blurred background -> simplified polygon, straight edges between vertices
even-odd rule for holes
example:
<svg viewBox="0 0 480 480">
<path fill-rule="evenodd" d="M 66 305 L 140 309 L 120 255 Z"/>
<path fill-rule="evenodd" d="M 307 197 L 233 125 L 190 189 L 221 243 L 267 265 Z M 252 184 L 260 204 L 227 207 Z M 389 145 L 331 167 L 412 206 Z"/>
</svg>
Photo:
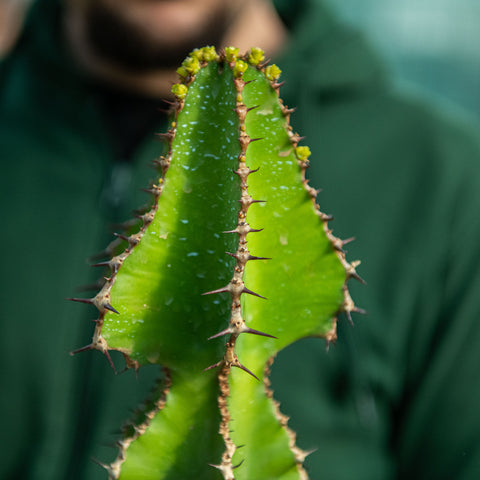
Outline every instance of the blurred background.
<svg viewBox="0 0 480 480">
<path fill-rule="evenodd" d="M 442 97 L 453 104 L 458 104 L 469 111 L 480 121 L 480 29 L 480 0 L 325 0 L 343 21 L 364 31 L 384 58 L 397 81 L 411 84 L 427 91 L 430 95 Z M 24 13 L 32 0 L 0 0 L 0 58 L 5 55 L 14 40 L 21 25 Z"/>
<path fill-rule="evenodd" d="M 459 104 L 480 119 L 480 1 L 475 0 L 327 0 L 327 2 L 343 21 L 355 26 L 366 32 L 371 41 L 384 58 L 397 81 L 410 83 L 428 91 L 431 95 L 440 96 L 448 101 Z"/>
</svg>

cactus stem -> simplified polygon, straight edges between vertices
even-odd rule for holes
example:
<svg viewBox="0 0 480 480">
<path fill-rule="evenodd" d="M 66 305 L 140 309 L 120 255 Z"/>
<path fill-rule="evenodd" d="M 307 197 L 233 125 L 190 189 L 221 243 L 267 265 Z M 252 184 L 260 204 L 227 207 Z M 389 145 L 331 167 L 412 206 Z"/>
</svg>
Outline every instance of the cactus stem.
<svg viewBox="0 0 480 480">
<path fill-rule="evenodd" d="M 265 366 L 263 379 L 264 389 L 267 397 L 271 399 L 277 420 L 288 436 L 290 449 L 294 456 L 298 472 L 301 480 L 308 480 L 308 476 L 306 471 L 303 467 L 303 461 L 311 452 L 305 452 L 296 445 L 296 433 L 288 427 L 288 422 L 289 418 L 280 411 L 280 403 L 273 398 L 273 392 L 271 389 L 271 383 L 269 377 L 274 359 L 273 355 L 267 362 Z"/>
<path fill-rule="evenodd" d="M 172 383 L 170 370 L 165 367 L 163 369 L 165 377 L 163 383 L 163 387 L 160 392 L 157 386 L 154 395 L 158 395 L 158 399 L 154 399 L 153 406 L 151 409 L 145 412 L 145 420 L 140 425 L 132 425 L 134 434 L 123 439 L 117 442 L 119 450 L 117 457 L 111 464 L 105 467 L 108 471 L 110 480 L 117 480 L 119 477 L 122 464 L 126 458 L 126 452 L 131 443 L 145 431 L 156 414 L 164 408 L 166 402 L 166 398 Z"/>
</svg>

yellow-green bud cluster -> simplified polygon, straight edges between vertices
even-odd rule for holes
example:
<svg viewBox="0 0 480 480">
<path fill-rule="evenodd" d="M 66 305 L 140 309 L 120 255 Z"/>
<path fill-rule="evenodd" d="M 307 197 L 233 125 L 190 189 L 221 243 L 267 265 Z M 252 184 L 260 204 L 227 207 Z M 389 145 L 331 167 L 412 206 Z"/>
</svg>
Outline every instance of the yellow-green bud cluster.
<svg viewBox="0 0 480 480">
<path fill-rule="evenodd" d="M 172 87 L 171 91 L 178 99 L 183 100 L 185 99 L 187 94 L 188 88 L 186 85 L 182 84 L 174 84 Z"/>
<path fill-rule="evenodd" d="M 234 67 L 233 68 L 233 73 L 235 77 L 239 77 L 243 75 L 243 73 L 247 70 L 248 66 L 249 65 L 245 62 L 241 60 L 237 60 L 237 61 Z"/>
<path fill-rule="evenodd" d="M 265 74 L 266 78 L 270 81 L 276 81 L 280 76 L 282 72 L 280 68 L 277 65 L 273 64 L 268 66 L 265 69 Z"/>
<path fill-rule="evenodd" d="M 239 48 L 229 46 L 231 47 L 225 47 L 225 56 L 226 60 L 228 63 L 235 62 L 237 59 L 239 52 Z"/>
<path fill-rule="evenodd" d="M 299 161 L 306 161 L 311 154 L 309 147 L 305 146 L 300 146 L 295 149 L 295 151 L 296 155 Z"/>
<path fill-rule="evenodd" d="M 248 61 L 251 65 L 255 65 L 255 66 L 261 63 L 265 58 L 264 51 L 261 49 L 256 47 L 252 47 L 250 51 L 248 57 Z"/>
</svg>

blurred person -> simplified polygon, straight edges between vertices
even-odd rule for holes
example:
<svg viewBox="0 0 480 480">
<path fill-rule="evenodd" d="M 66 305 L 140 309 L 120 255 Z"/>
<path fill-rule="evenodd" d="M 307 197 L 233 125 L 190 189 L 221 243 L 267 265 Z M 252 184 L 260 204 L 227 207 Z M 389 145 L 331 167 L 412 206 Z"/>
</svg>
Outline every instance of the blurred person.
<svg viewBox="0 0 480 480">
<path fill-rule="evenodd" d="M 341 318 L 337 345 L 326 354 L 321 340 L 304 340 L 280 354 L 273 372 L 273 385 L 302 447 L 318 449 L 305 461 L 312 478 L 385 480 L 398 478 L 473 479 L 480 478 L 480 416 L 478 412 L 480 351 L 480 274 L 479 269 L 480 139 L 476 123 L 393 89 L 381 62 L 361 35 L 338 22 L 319 0 L 271 3 L 265 0 L 239 2 L 220 0 L 36 0 L 17 44 L 0 67 L 0 124 L 2 236 L 1 421 L 5 440 L 0 461 L 0 479 L 95 479 L 107 476 L 89 457 L 108 462 L 117 455 L 113 445 L 120 426 L 129 418 L 129 410 L 142 401 L 159 371 L 154 366 L 115 377 L 104 357 L 93 352 L 70 358 L 67 352 L 90 341 L 96 310 L 63 301 L 80 285 L 95 282 L 96 272 L 89 272 L 84 259 L 109 243 L 105 224 L 127 219 L 131 210 L 146 202 L 140 188 L 147 185 L 152 171 L 146 167 L 161 151 L 153 132 L 165 131 L 167 119 L 160 109 L 175 77 L 174 70 L 191 49 L 207 44 L 263 47 L 281 67 L 286 84 L 280 90 L 287 105 L 299 107 L 291 121 L 313 151 L 310 183 L 324 189 L 318 199 L 323 210 L 336 216 L 331 226 L 339 237 L 357 236 L 349 248 L 348 259 L 362 258 L 361 273 L 369 286 L 351 285 L 352 296 L 369 315 L 356 319 L 354 328 Z"/>
<path fill-rule="evenodd" d="M 16 0 L 0 0 L 0 59 L 6 55 L 15 42 L 22 25 L 25 11 L 27 6 L 28 1 Z"/>
</svg>

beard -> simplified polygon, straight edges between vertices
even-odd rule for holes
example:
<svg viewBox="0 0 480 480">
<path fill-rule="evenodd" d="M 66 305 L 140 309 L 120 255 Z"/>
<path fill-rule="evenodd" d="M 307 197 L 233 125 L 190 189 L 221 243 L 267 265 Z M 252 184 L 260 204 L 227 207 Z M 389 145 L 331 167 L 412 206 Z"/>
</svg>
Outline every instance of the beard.
<svg viewBox="0 0 480 480">
<path fill-rule="evenodd" d="M 175 68 L 193 49 L 207 45 L 218 46 L 229 26 L 229 20 L 226 9 L 222 8 L 212 12 L 204 26 L 195 33 L 173 38 L 166 38 L 156 37 L 138 24 L 123 16 L 113 7 L 96 2 L 91 2 L 86 12 L 86 40 L 95 56 L 121 69 L 134 73 L 146 73 L 157 70 Z M 158 25 L 159 31 L 163 25 Z"/>
</svg>

